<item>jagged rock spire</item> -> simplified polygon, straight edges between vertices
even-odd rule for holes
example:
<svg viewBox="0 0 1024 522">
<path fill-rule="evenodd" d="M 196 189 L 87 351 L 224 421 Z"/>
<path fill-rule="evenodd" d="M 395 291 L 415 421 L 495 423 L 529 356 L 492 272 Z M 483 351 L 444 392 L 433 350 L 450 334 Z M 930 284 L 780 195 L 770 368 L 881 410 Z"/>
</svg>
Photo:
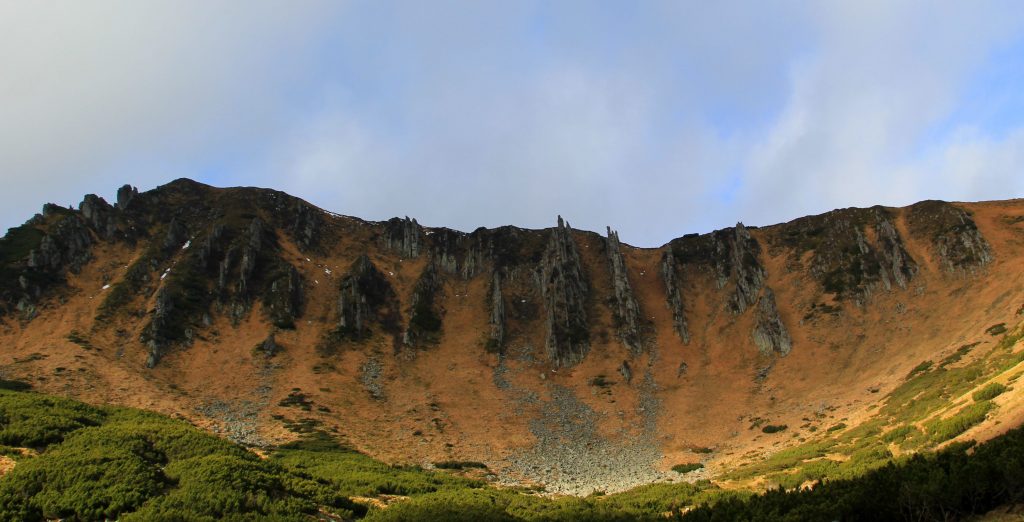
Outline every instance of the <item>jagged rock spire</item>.
<svg viewBox="0 0 1024 522">
<path fill-rule="evenodd" d="M 790 352 L 792 347 L 792 341 L 787 329 L 782 321 L 777 308 L 774 293 L 770 288 L 766 287 L 757 302 L 757 314 L 752 335 L 754 341 L 762 355 L 769 355 L 775 353 L 784 356 Z"/>
<path fill-rule="evenodd" d="M 505 312 L 504 303 L 501 286 L 501 274 L 497 270 L 493 273 L 490 296 L 490 308 L 488 349 L 494 351 L 501 351 L 503 347 L 505 334 Z"/>
<path fill-rule="evenodd" d="M 571 366 L 581 361 L 589 350 L 589 333 L 586 310 L 588 287 L 574 239 L 571 227 L 558 215 L 558 226 L 551 231 L 547 247 L 542 257 L 540 271 L 541 292 L 545 303 L 547 335 L 545 346 L 549 360 L 557 366 Z"/>
<path fill-rule="evenodd" d="M 667 304 L 673 316 L 673 328 L 684 344 L 689 344 L 690 338 L 680 286 L 677 274 L 677 262 L 670 247 L 663 255 L 660 268 L 662 279 L 665 286 Z"/>
<path fill-rule="evenodd" d="M 644 350 L 641 330 L 641 317 L 640 309 L 630 284 L 623 256 L 620 249 L 620 244 L 617 232 L 607 226 L 606 250 L 612 282 L 615 301 L 614 317 L 616 322 L 619 336 L 624 345 L 635 355 Z"/>
</svg>

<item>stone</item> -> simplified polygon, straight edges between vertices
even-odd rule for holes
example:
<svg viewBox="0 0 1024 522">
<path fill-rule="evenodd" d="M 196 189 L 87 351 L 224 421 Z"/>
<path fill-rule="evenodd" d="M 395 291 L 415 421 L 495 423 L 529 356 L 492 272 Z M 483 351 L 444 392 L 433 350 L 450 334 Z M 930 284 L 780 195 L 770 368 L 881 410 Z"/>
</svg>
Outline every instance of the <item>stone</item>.
<svg viewBox="0 0 1024 522">
<path fill-rule="evenodd" d="M 488 348 L 489 351 L 494 351 L 501 352 L 504 346 L 505 328 L 505 310 L 501 287 L 501 275 L 498 270 L 493 273 L 490 295 L 490 306 Z"/>
<path fill-rule="evenodd" d="M 641 331 L 641 311 L 629 280 L 617 232 L 607 226 L 607 235 L 605 243 L 615 302 L 613 316 L 621 342 L 636 356 L 644 350 L 644 342 Z"/>
<path fill-rule="evenodd" d="M 277 343 L 275 337 L 275 333 L 271 332 L 267 337 L 260 345 L 260 349 L 266 357 L 273 357 L 280 351 L 280 347 Z"/>
<path fill-rule="evenodd" d="M 189 238 L 188 231 L 184 224 L 176 217 L 171 219 L 166 231 L 162 245 L 164 252 L 171 252 L 175 250 L 180 249 Z"/>
<path fill-rule="evenodd" d="M 758 300 L 755 324 L 752 334 L 753 341 L 762 355 L 778 354 L 785 357 L 792 350 L 792 341 L 787 329 L 782 321 L 777 308 L 774 293 L 771 288 L 765 287 L 764 291 Z"/>
<path fill-rule="evenodd" d="M 951 274 L 973 272 L 992 262 L 994 258 L 991 247 L 979 230 L 970 213 L 950 203 L 939 201 L 924 201 L 911 206 L 907 211 L 907 220 L 911 235 L 928 240 L 932 251 L 944 271 Z"/>
<path fill-rule="evenodd" d="M 673 328 L 676 333 L 685 344 L 689 344 L 690 338 L 680 286 L 676 259 L 670 247 L 663 255 L 660 266 L 660 271 L 666 292 L 666 303 L 673 316 Z"/>
<path fill-rule="evenodd" d="M 385 223 L 385 229 L 384 238 L 386 246 L 390 249 L 399 253 L 402 257 L 409 258 L 416 258 L 420 255 L 423 235 L 421 228 L 415 219 L 411 219 L 407 216 L 403 219 L 393 218 Z"/>
<path fill-rule="evenodd" d="M 547 333 L 545 347 L 549 361 L 555 366 L 568 367 L 579 363 L 589 351 L 589 333 L 586 309 L 586 302 L 589 290 L 570 225 L 559 216 L 557 227 L 551 230 L 547 246 L 542 257 L 538 276 L 546 312 L 546 327 Z"/>
<path fill-rule="evenodd" d="M 279 328 L 289 329 L 294 328 L 296 319 L 300 316 L 303 303 L 302 279 L 297 269 L 289 264 L 282 275 L 272 281 L 264 299 L 264 307 L 274 325 Z"/>
<path fill-rule="evenodd" d="M 437 265 L 432 257 L 425 267 L 414 287 L 411 302 L 409 324 L 403 336 L 403 344 L 407 346 L 421 346 L 425 344 L 437 342 L 441 328 L 443 311 L 437 304 L 437 296 L 443 289 L 443 280 L 439 274 Z"/>
<path fill-rule="evenodd" d="M 130 185 L 126 184 L 118 189 L 117 194 L 116 208 L 122 211 L 126 210 L 131 202 L 139 194 L 138 189 Z"/>
<path fill-rule="evenodd" d="M 395 318 L 385 314 L 392 311 L 388 309 L 383 316 L 381 308 L 393 307 L 396 295 L 392 287 L 385 277 L 373 264 L 367 255 L 363 254 L 353 264 L 348 273 L 341 281 L 338 302 L 338 332 L 341 336 L 357 339 L 369 334 L 371 323 L 390 320 L 394 322 Z"/>
</svg>

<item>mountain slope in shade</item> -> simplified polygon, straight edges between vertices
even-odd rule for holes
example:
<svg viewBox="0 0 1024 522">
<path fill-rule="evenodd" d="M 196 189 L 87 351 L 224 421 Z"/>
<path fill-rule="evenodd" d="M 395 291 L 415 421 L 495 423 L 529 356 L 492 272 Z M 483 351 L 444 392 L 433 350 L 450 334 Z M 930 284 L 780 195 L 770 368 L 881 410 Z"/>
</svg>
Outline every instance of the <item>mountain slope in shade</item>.
<svg viewBox="0 0 1024 522">
<path fill-rule="evenodd" d="M 903 208 L 844 209 L 768 227 L 735 227 L 678 238 L 655 250 L 630 247 L 610 229 L 605 236 L 574 229 L 559 217 L 554 229 L 482 228 L 470 233 L 421 226 L 410 218 L 373 223 L 327 212 L 280 192 L 251 188 L 216 188 L 180 179 L 144 194 L 124 186 L 114 205 L 88 195 L 76 211 L 52 205 L 0 241 L 0 377 L 30 380 L 42 390 L 93 402 L 137 406 L 183 417 L 235 440 L 256 446 L 286 441 L 311 428 L 333 431 L 350 444 L 384 461 L 428 464 L 448 460 L 482 461 L 504 481 L 542 482 L 552 491 L 618 490 L 649 481 L 717 477 L 738 483 L 816 478 L 808 463 L 831 454 L 856 455 L 869 467 L 891 456 L 940 445 L 952 438 L 989 438 L 1021 423 L 1020 397 L 1014 389 L 1024 295 L 1024 200 L 971 203 L 924 202 Z M 971 398 L 993 382 L 1010 388 L 988 399 Z M 671 467 L 699 461 L 705 468 L 680 476 Z M 807 450 L 823 440 L 830 453 Z M 964 430 L 947 429 L 961 418 Z"/>
</svg>

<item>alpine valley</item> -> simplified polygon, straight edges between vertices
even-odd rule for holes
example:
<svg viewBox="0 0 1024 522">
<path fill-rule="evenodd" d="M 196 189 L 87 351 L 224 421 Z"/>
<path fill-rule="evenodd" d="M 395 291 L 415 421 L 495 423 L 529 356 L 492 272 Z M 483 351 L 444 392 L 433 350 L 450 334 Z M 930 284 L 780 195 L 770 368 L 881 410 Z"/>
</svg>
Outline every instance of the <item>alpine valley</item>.
<svg viewBox="0 0 1024 522">
<path fill-rule="evenodd" d="M 145 193 L 124 185 L 113 204 L 88 194 L 75 209 L 49 204 L 0 242 L 0 520 L 461 520 L 749 520 L 956 519 L 1016 512 L 1024 497 L 1024 364 L 1024 200 L 960 203 L 926 201 L 903 208 L 847 208 L 767 227 L 737 226 L 679 237 L 658 248 L 632 248 L 610 228 L 603 234 L 574 229 L 560 217 L 542 231 L 509 226 L 468 232 L 426 227 L 407 217 L 376 223 L 328 212 L 282 192 L 256 188 L 216 188 L 182 178 Z"/>
</svg>

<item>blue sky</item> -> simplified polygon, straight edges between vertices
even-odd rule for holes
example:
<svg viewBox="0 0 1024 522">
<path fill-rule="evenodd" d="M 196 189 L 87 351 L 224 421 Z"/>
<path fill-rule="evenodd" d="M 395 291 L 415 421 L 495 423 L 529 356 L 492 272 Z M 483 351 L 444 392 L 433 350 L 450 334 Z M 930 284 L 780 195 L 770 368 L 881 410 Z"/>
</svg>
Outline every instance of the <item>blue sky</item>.
<svg viewBox="0 0 1024 522">
<path fill-rule="evenodd" d="M 146 190 L 182 176 L 217 185 L 265 186 L 287 191 L 329 210 L 373 220 L 408 214 L 426 225 L 471 230 L 479 226 L 550 227 L 559 213 L 576 227 L 600 231 L 609 224 L 631 245 L 656 246 L 685 233 L 707 231 L 737 222 L 762 226 L 840 207 L 908 204 L 922 199 L 973 200 L 1024 197 L 1024 4 L 1017 2 L 852 1 L 848 2 L 538 2 L 382 2 L 6 2 L 0 5 L 0 170 L 5 189 L 0 202 L 0 228 L 21 224 L 47 201 L 77 205 L 85 192 L 110 197 L 126 181 Z"/>
</svg>

